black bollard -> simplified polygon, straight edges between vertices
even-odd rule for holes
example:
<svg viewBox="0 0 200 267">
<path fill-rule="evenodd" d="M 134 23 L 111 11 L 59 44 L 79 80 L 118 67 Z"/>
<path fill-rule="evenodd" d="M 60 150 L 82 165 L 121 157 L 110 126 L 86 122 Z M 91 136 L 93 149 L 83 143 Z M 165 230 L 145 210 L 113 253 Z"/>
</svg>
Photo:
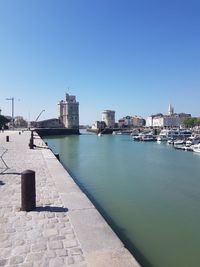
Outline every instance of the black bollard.
<svg viewBox="0 0 200 267">
<path fill-rule="evenodd" d="M 33 135 L 33 131 L 31 131 L 31 136 L 29 144 L 29 148 L 32 149 L 34 148 Z"/>
<path fill-rule="evenodd" d="M 6 136 L 6 142 L 9 142 L 9 136 Z"/>
<path fill-rule="evenodd" d="M 24 211 L 30 211 L 36 208 L 36 201 L 35 182 L 35 172 L 31 170 L 25 170 L 21 175 L 21 210 Z"/>
</svg>

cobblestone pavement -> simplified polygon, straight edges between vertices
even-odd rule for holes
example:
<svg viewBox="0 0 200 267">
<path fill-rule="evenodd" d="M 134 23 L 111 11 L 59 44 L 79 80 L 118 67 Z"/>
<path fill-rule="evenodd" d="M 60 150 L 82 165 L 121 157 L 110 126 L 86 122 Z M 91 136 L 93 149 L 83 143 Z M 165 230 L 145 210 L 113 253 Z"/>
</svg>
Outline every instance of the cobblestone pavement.
<svg viewBox="0 0 200 267">
<path fill-rule="evenodd" d="M 81 246 L 67 214 L 67 208 L 63 206 L 62 202 L 53 180 L 44 160 L 41 150 L 46 148 L 36 148 L 32 150 L 28 147 L 30 136 L 30 132 L 9 132 L 4 131 L 4 133 L 0 133 L 0 266 L 14 266 L 27 267 L 42 266 L 40 267 L 51 266 L 59 267 L 66 266 L 87 266 Z M 27 169 L 33 169 L 36 173 L 36 202 L 37 210 L 29 212 L 20 211 L 21 203 L 21 172 Z M 39 138 L 37 143 L 40 147 L 45 145 Z M 5 141 L 8 134 L 10 141 Z"/>
</svg>

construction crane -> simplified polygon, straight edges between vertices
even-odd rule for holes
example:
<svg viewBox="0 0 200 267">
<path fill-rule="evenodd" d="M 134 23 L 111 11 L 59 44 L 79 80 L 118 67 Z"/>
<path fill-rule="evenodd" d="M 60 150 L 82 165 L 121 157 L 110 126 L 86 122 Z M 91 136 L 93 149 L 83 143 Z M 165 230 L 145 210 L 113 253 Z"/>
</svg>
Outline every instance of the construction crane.
<svg viewBox="0 0 200 267">
<path fill-rule="evenodd" d="M 45 110 L 42 110 L 37 117 L 35 121 L 36 123 L 41 115 Z"/>
</svg>

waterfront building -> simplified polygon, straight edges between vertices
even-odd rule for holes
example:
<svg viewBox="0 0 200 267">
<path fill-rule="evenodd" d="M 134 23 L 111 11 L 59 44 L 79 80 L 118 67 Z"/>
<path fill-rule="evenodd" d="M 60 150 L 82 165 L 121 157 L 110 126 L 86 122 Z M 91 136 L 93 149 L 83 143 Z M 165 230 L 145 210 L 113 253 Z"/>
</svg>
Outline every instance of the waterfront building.
<svg viewBox="0 0 200 267">
<path fill-rule="evenodd" d="M 187 118 L 191 117 L 191 114 L 181 113 L 174 113 L 174 109 L 170 103 L 168 110 L 168 114 L 167 115 L 159 114 L 149 116 L 146 120 L 146 127 L 161 128 L 171 128 L 175 127 L 180 128 L 178 127 L 183 127 L 183 123 L 185 118 Z"/>
<path fill-rule="evenodd" d="M 104 110 L 102 113 L 102 121 L 105 122 L 106 126 L 106 127 L 110 128 L 114 128 L 115 126 L 115 111 L 111 110 Z"/>
<path fill-rule="evenodd" d="M 145 121 L 142 117 L 138 116 L 134 115 L 136 116 L 127 116 L 122 118 L 118 120 L 118 127 L 121 128 L 126 128 L 139 127 L 143 127 L 145 125 Z"/>
<path fill-rule="evenodd" d="M 118 127 L 121 128 L 128 128 L 132 127 L 132 120 L 131 116 L 127 116 L 125 117 L 124 117 L 118 120 Z"/>
<path fill-rule="evenodd" d="M 153 127 L 153 115 L 152 115 L 146 118 L 146 127 L 150 127 L 149 128 Z"/>
<path fill-rule="evenodd" d="M 121 128 L 125 127 L 125 119 L 121 118 L 123 119 L 119 119 L 118 122 L 118 127 Z"/>
<path fill-rule="evenodd" d="M 65 128 L 74 129 L 78 129 L 79 127 L 79 102 L 76 101 L 76 96 L 73 96 L 66 93 L 65 98 L 65 100 L 61 100 L 58 105 L 59 105 L 59 118 L 60 122 L 64 125 Z"/>
<path fill-rule="evenodd" d="M 132 121 L 133 128 L 134 127 L 143 127 L 145 124 L 145 120 L 140 116 L 135 116 L 137 115 L 131 117 Z"/>
</svg>

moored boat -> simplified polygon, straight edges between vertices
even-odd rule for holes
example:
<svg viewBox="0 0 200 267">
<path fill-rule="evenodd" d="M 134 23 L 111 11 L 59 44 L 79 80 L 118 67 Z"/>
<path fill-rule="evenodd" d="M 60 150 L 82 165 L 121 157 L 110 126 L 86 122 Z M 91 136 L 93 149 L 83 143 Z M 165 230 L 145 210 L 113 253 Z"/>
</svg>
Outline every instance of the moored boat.
<svg viewBox="0 0 200 267">
<path fill-rule="evenodd" d="M 192 147 L 194 152 L 200 153 L 200 143 L 198 144 L 193 145 L 193 147 Z"/>
<path fill-rule="evenodd" d="M 151 133 L 146 133 L 148 134 L 144 134 L 142 137 L 142 141 L 146 141 L 144 142 L 151 141 L 155 141 L 154 135 Z"/>
</svg>

